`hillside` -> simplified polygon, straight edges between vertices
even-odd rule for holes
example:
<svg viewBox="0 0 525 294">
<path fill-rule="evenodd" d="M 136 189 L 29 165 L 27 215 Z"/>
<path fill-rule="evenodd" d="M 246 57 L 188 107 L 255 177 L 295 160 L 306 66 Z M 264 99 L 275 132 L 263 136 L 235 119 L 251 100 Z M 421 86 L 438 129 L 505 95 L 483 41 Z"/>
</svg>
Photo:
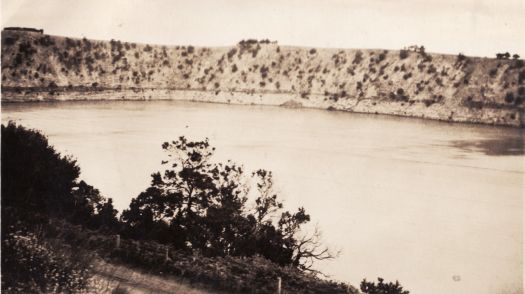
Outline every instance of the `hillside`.
<svg viewBox="0 0 525 294">
<path fill-rule="evenodd" d="M 340 49 L 319 49 L 281 46 L 269 41 L 244 41 L 232 47 L 211 48 L 187 46 L 157 46 L 116 41 L 100 41 L 50 36 L 34 32 L 3 30 L 2 35 L 2 100 L 8 101 L 95 99 L 178 99 L 228 103 L 282 105 L 420 117 L 451 121 L 517 126 L 524 126 L 525 70 L 523 60 L 497 59 L 448 55 L 409 51 Z"/>
</svg>

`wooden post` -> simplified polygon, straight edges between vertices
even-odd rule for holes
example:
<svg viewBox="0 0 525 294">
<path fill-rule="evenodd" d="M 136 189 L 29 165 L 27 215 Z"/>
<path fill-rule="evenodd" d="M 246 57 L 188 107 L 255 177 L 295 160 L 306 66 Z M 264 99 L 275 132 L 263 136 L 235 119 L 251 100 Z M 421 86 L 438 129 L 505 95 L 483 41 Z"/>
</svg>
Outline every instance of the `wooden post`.
<svg viewBox="0 0 525 294">
<path fill-rule="evenodd" d="M 278 277 L 277 282 L 277 294 L 281 294 L 282 293 L 281 290 L 281 286 L 282 282 L 281 277 Z"/>
<path fill-rule="evenodd" d="M 120 248 L 120 235 L 117 234 L 116 237 L 116 242 L 115 246 L 117 249 Z"/>
</svg>

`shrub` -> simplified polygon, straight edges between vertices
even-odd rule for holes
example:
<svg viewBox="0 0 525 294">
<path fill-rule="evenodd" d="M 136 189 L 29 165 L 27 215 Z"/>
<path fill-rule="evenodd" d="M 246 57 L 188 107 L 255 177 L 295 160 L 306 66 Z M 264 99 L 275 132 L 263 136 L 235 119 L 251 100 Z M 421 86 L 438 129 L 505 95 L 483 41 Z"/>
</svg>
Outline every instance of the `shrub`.
<svg viewBox="0 0 525 294">
<path fill-rule="evenodd" d="M 354 64 L 360 64 L 363 59 L 363 53 L 361 51 L 357 51 L 354 58 L 352 62 Z"/>
<path fill-rule="evenodd" d="M 11 37 L 7 37 L 2 41 L 4 41 L 2 45 L 10 46 L 15 44 L 16 43 L 16 39 Z"/>
<path fill-rule="evenodd" d="M 377 63 L 379 63 L 385 60 L 386 58 L 387 51 L 385 49 L 385 51 L 380 53 L 377 58 Z"/>
<path fill-rule="evenodd" d="M 18 210 L 30 218 L 39 213 L 49 216 L 67 218 L 77 222 L 82 222 L 86 225 L 94 225 L 101 220 L 101 210 L 113 215 L 110 226 L 116 223 L 116 212 L 112 208 L 112 204 L 99 195 L 97 190 L 81 181 L 77 181 L 80 171 L 74 160 L 69 157 L 60 155 L 53 147 L 48 144 L 47 138 L 37 131 L 27 129 L 10 122 L 7 126 L 2 125 L 1 130 L 2 141 L 1 145 L 2 158 L 1 173 L 2 215 L 10 208 Z M 15 219 L 2 217 L 2 230 L 6 229 Z"/>
<path fill-rule="evenodd" d="M 384 279 L 378 277 L 378 283 L 373 282 L 369 282 L 364 279 L 361 283 L 360 288 L 363 293 L 368 294 L 409 294 L 409 290 L 404 290 L 397 280 L 395 283 L 390 282 L 388 283 L 384 283 Z"/>
<path fill-rule="evenodd" d="M 317 52 L 315 48 L 311 48 L 313 49 L 310 49 L 309 53 L 313 55 L 314 54 Z"/>
<path fill-rule="evenodd" d="M 497 53 L 496 56 L 497 59 L 509 59 L 511 55 L 509 54 L 511 53 L 508 52 L 504 53 Z"/>
<path fill-rule="evenodd" d="M 236 48 L 232 48 L 227 54 L 228 59 L 230 59 L 237 53 L 237 49 Z"/>
<path fill-rule="evenodd" d="M 511 92 L 507 92 L 507 94 L 505 96 L 505 101 L 506 103 L 510 103 L 514 102 L 514 94 Z"/>
<path fill-rule="evenodd" d="M 43 36 L 40 38 L 39 38 L 38 42 L 41 46 L 45 46 L 46 47 L 54 45 L 56 43 L 51 39 L 52 38 L 49 35 Z"/>
<path fill-rule="evenodd" d="M 400 50 L 399 55 L 400 59 L 404 59 L 408 57 L 409 56 L 409 52 L 410 51 L 406 50 L 402 49 L 404 50 Z"/>
<path fill-rule="evenodd" d="M 87 283 L 90 273 L 88 266 L 89 262 L 87 257 L 81 253 L 63 249 L 57 250 L 57 246 L 51 246 L 38 238 L 34 234 L 30 233 L 11 233 L 3 237 L 2 244 L 2 290 L 8 293 L 76 293 L 84 289 Z"/>
</svg>

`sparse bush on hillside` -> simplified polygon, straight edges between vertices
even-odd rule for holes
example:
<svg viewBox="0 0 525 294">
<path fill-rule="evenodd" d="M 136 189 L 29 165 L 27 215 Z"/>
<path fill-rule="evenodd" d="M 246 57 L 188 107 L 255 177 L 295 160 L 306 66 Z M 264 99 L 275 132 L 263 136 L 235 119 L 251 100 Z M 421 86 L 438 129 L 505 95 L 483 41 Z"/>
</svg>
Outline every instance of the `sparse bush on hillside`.
<svg viewBox="0 0 525 294">
<path fill-rule="evenodd" d="M 50 46 L 55 45 L 55 43 L 48 34 L 39 38 L 38 43 L 42 46 L 46 47 Z"/>
<path fill-rule="evenodd" d="M 227 54 L 228 59 L 230 59 L 237 53 L 237 49 L 235 48 L 233 48 L 229 50 Z"/>
<path fill-rule="evenodd" d="M 518 69 L 523 67 L 525 64 L 525 62 L 523 60 L 519 59 L 518 59 L 514 61 L 513 68 L 518 68 Z"/>
<path fill-rule="evenodd" d="M 2 39 L 3 43 L 2 42 L 2 47 L 5 46 L 11 46 L 15 44 L 18 38 L 14 37 L 7 37 L 4 39 Z"/>
<path fill-rule="evenodd" d="M 511 53 L 508 52 L 504 53 L 497 53 L 496 56 L 497 59 L 509 59 L 511 55 L 509 54 Z"/>
<path fill-rule="evenodd" d="M 309 54 L 313 55 L 314 54 L 317 52 L 315 48 L 311 48 L 313 49 L 310 49 Z"/>
<path fill-rule="evenodd" d="M 510 103 L 514 102 L 514 94 L 511 92 L 507 92 L 505 96 L 505 101 L 506 103 Z"/>
<path fill-rule="evenodd" d="M 363 53 L 361 51 L 357 51 L 352 62 L 352 64 L 360 64 L 363 59 Z"/>
<path fill-rule="evenodd" d="M 386 54 L 389 52 L 385 50 L 386 51 L 381 52 L 378 56 L 376 61 L 378 62 L 376 63 L 379 63 L 385 60 L 386 58 Z"/>
<path fill-rule="evenodd" d="M 518 78 L 518 83 L 521 84 L 525 81 L 525 69 L 523 71 L 522 69 L 519 73 Z"/>
<path fill-rule="evenodd" d="M 399 54 L 399 58 L 402 60 L 407 58 L 409 55 L 409 51 L 404 49 L 402 50 L 400 50 Z"/>
</svg>

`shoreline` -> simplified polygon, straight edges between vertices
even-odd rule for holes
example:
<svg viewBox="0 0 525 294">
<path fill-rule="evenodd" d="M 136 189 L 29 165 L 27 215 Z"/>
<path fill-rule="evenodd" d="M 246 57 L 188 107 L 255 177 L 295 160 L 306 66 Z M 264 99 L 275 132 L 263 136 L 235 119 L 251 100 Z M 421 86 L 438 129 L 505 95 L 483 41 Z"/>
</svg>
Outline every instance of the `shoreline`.
<svg viewBox="0 0 525 294">
<path fill-rule="evenodd" d="M 105 88 L 95 89 L 83 88 L 79 90 L 35 88 L 27 88 L 7 89 L 3 88 L 2 93 L 1 103 L 52 102 L 77 101 L 187 101 L 224 104 L 276 106 L 291 108 L 304 108 L 367 114 L 378 114 L 394 116 L 415 118 L 453 123 L 462 123 L 519 128 L 525 127 L 525 114 L 523 109 L 500 107 L 482 108 L 470 107 L 463 105 L 456 105 L 452 107 L 443 103 L 437 103 L 427 106 L 424 102 L 406 103 L 395 101 L 390 101 L 386 98 L 350 98 L 343 101 L 335 102 L 328 99 L 322 94 L 312 93 L 305 98 L 298 94 L 282 91 L 268 91 L 264 92 L 246 91 L 218 91 L 190 89 L 160 88 L 141 88 L 123 89 Z"/>
</svg>

